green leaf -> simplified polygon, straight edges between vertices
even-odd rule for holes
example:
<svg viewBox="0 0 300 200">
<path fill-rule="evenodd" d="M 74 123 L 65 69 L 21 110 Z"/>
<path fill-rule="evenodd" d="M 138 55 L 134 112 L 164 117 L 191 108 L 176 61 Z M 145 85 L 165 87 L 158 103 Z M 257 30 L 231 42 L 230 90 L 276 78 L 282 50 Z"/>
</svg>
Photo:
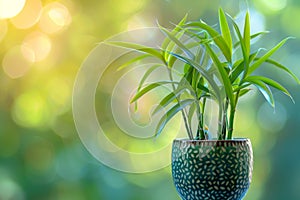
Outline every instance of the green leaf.
<svg viewBox="0 0 300 200">
<path fill-rule="evenodd" d="M 192 120 L 196 110 L 196 103 L 198 102 L 195 102 L 191 104 L 189 109 L 188 112 L 187 116 L 188 120 L 189 127 L 192 127 Z"/>
<path fill-rule="evenodd" d="M 235 83 L 234 82 L 241 74 L 242 73 L 244 72 L 244 66 L 245 68 L 244 60 L 242 59 L 239 60 L 234 63 L 234 65 L 233 70 L 231 74 L 230 73 L 230 77 L 231 83 Z M 258 50 L 250 55 L 249 59 L 249 63 L 250 63 L 255 59 L 257 55 L 262 49 L 258 49 Z"/>
<path fill-rule="evenodd" d="M 246 88 L 241 90 L 240 89 L 239 96 L 240 97 L 241 97 L 248 93 L 248 92 L 252 90 L 248 88 Z"/>
<path fill-rule="evenodd" d="M 223 37 L 227 44 L 229 51 L 230 49 L 230 54 L 232 54 L 232 39 L 230 31 L 226 17 L 222 8 L 220 8 L 219 11 L 219 19 L 221 32 Z"/>
<path fill-rule="evenodd" d="M 233 92 L 235 93 L 244 89 L 253 84 L 251 83 L 245 83 L 238 86 L 239 87 L 234 88 Z"/>
<path fill-rule="evenodd" d="M 169 54 L 168 61 L 168 65 L 169 67 L 173 67 L 174 64 L 177 59 L 176 57 L 175 57 L 171 54 Z M 191 42 L 187 44 L 186 43 L 186 47 L 189 49 L 199 45 L 199 43 L 197 42 Z M 177 54 L 179 54 L 183 53 L 182 49 L 176 47 L 176 48 L 173 49 L 173 52 Z"/>
<path fill-rule="evenodd" d="M 261 57 L 252 64 L 249 69 L 248 73 L 250 74 L 254 71 L 259 67 L 261 66 L 261 64 L 267 61 L 271 55 L 273 55 L 281 46 L 285 44 L 287 40 L 292 39 L 289 37 L 284 39 L 280 42 L 274 47 Z"/>
<path fill-rule="evenodd" d="M 105 41 L 105 43 L 116 46 L 126 48 L 135 50 L 141 52 L 146 53 L 158 58 L 163 61 L 164 61 L 161 51 L 152 47 L 150 47 L 134 43 L 119 41 Z"/>
<path fill-rule="evenodd" d="M 244 39 L 246 54 L 248 58 L 250 54 L 250 38 L 251 40 L 250 35 L 250 21 L 249 12 L 246 12 L 245 20 L 244 25 Z"/>
<path fill-rule="evenodd" d="M 148 68 L 146 72 L 145 72 L 143 76 L 140 80 L 137 91 L 141 91 L 140 90 L 144 83 L 151 73 L 159 67 L 163 66 L 165 65 L 160 64 L 156 64 Z"/>
<path fill-rule="evenodd" d="M 175 44 L 172 40 L 172 42 L 170 42 L 168 46 L 165 50 L 165 58 L 167 62 L 169 67 L 172 67 L 174 63 L 176 60 L 172 55 L 167 53 L 168 52 L 176 51 L 181 50 L 177 48 L 176 43 Z M 174 37 L 178 39 L 179 41 L 180 39 L 184 33 L 182 30 L 181 32 L 179 32 L 175 34 L 174 33 Z"/>
<path fill-rule="evenodd" d="M 174 53 L 170 53 L 172 54 L 180 60 L 194 68 L 207 80 L 211 87 L 212 87 L 213 91 L 210 91 L 212 95 L 218 99 L 220 102 L 222 94 L 221 96 L 220 90 L 217 84 L 212 76 L 204 69 L 197 63 L 190 59 Z"/>
<path fill-rule="evenodd" d="M 276 61 L 271 59 L 267 59 L 265 62 L 273 65 L 286 72 L 299 84 L 300 84 L 300 81 L 296 75 L 290 70 L 286 67 Z M 256 58 L 256 60 L 260 59 L 261 58 Z"/>
<path fill-rule="evenodd" d="M 166 96 L 160 101 L 159 105 L 157 105 L 155 109 L 152 113 L 152 115 L 154 115 L 167 106 L 176 99 L 185 91 L 186 91 L 186 88 L 182 87 L 170 93 Z"/>
<path fill-rule="evenodd" d="M 269 87 L 262 81 L 257 79 L 253 79 L 251 80 L 252 79 L 248 80 L 247 81 L 254 84 L 259 90 L 263 95 L 268 103 L 273 107 L 275 106 L 273 94 Z M 249 78 L 248 76 L 247 80 Z"/>
<path fill-rule="evenodd" d="M 233 94 L 231 82 L 227 73 L 225 69 L 215 53 L 209 45 L 205 45 L 208 51 L 208 52 L 216 66 L 221 77 L 223 85 L 224 86 L 227 97 L 229 98 L 230 104 L 233 107 L 235 107 L 234 103 L 235 103 L 234 99 L 234 95 Z"/>
<path fill-rule="evenodd" d="M 237 65 L 235 66 L 234 66 L 233 70 L 230 75 L 230 80 L 232 84 L 235 82 L 235 81 L 240 75 L 243 71 L 244 69 L 244 61 L 242 60 L 237 61 L 235 64 Z"/>
<path fill-rule="evenodd" d="M 234 18 L 233 20 L 230 16 L 230 18 L 234 27 L 235 31 L 237 35 L 238 36 L 242 51 L 244 61 L 243 62 L 243 72 L 244 72 L 242 80 L 243 79 L 244 79 L 248 73 L 249 67 L 249 56 L 246 44 L 245 45 L 245 41 L 242 36 L 238 26 L 234 20 Z M 246 28 L 246 25 L 245 26 Z"/>
<path fill-rule="evenodd" d="M 118 67 L 117 71 L 119 71 L 129 66 L 134 63 L 144 59 L 145 58 L 151 56 L 150 54 L 144 54 L 139 56 L 138 56 L 124 63 L 120 66 Z"/>
<path fill-rule="evenodd" d="M 261 81 L 268 85 L 273 87 L 277 89 L 285 94 L 291 98 L 293 102 L 293 98 L 292 97 L 286 88 L 285 88 L 277 82 L 269 78 L 261 76 L 250 76 L 246 78 L 246 81 L 251 81 L 249 82 L 257 81 Z"/>
<path fill-rule="evenodd" d="M 196 101 L 193 99 L 186 99 L 178 103 L 169 110 L 168 110 L 166 114 L 164 114 L 162 118 L 160 120 L 158 124 L 155 132 L 157 133 L 155 135 L 156 137 L 160 135 L 163 129 L 166 125 L 168 121 L 172 119 L 178 112 L 182 110 L 187 106 Z"/>
<path fill-rule="evenodd" d="M 160 86 L 167 84 L 178 84 L 178 82 L 172 81 L 158 81 L 160 82 L 155 82 L 148 85 L 144 87 L 144 88 L 137 92 L 135 96 L 131 99 L 130 103 L 132 103 L 136 101 L 145 94 L 157 87 Z"/>
<path fill-rule="evenodd" d="M 215 43 L 219 48 L 222 52 L 228 62 L 231 62 L 231 56 L 232 56 L 230 52 L 231 52 L 226 42 L 222 36 L 214 29 L 212 27 L 201 21 L 197 22 L 192 22 L 186 23 L 185 27 L 198 27 L 208 32 L 209 35 L 211 36 Z"/>
<path fill-rule="evenodd" d="M 159 26 L 160 30 L 172 41 L 181 49 L 182 49 L 182 50 L 189 58 L 193 59 L 194 57 L 193 53 L 180 41 L 171 33 L 166 29 L 163 27 Z M 170 53 L 169 51 L 168 53 Z"/>
<path fill-rule="evenodd" d="M 182 29 L 181 26 L 183 26 L 185 23 L 188 16 L 187 13 L 183 18 L 172 31 L 171 33 L 174 34 L 178 32 Z M 167 48 L 168 50 L 168 47 L 171 41 L 169 37 L 166 37 L 163 42 L 161 46 L 161 48 L 166 50 Z M 167 61 L 167 54 L 166 56 L 164 52 L 164 57 Z"/>
<path fill-rule="evenodd" d="M 209 89 L 205 86 L 204 85 L 204 84 L 199 81 L 197 85 L 197 88 L 205 92 L 205 93 L 209 93 Z"/>
<path fill-rule="evenodd" d="M 262 35 L 269 33 L 269 31 L 262 31 L 251 35 L 250 37 L 251 39 L 252 40 Z M 236 48 L 240 45 L 240 41 L 239 41 L 234 44 L 234 48 Z"/>
</svg>

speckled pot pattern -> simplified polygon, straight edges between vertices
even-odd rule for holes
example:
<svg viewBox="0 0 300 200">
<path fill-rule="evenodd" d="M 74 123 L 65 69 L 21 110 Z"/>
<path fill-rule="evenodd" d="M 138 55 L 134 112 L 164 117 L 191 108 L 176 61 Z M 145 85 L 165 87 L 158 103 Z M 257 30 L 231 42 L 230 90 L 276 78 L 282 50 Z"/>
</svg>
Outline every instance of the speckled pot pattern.
<svg viewBox="0 0 300 200">
<path fill-rule="evenodd" d="M 247 139 L 241 139 L 216 141 L 183 140 L 178 139 L 173 141 L 172 158 L 172 172 L 174 183 L 178 192 L 183 200 L 241 200 L 245 195 L 250 185 L 252 176 L 253 162 L 253 156 L 251 142 Z"/>
</svg>

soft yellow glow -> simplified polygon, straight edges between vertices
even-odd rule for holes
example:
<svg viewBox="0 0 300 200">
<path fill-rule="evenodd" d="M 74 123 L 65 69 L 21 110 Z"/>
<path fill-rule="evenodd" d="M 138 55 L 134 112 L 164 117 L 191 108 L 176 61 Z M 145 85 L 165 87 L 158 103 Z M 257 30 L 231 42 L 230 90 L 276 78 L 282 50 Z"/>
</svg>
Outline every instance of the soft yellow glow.
<svg viewBox="0 0 300 200">
<path fill-rule="evenodd" d="M 127 28 L 128 31 L 140 28 L 148 27 L 150 25 L 142 18 L 137 16 L 133 16 L 135 17 L 132 17 L 128 23 Z"/>
<path fill-rule="evenodd" d="M 22 48 L 23 54 L 26 59 L 31 62 L 36 62 L 41 61 L 46 58 L 49 54 L 52 46 L 50 38 L 46 35 L 40 32 L 33 32 L 25 38 L 23 44 L 22 43 Z M 26 51 L 23 50 L 25 49 L 29 49 L 31 53 L 28 53 L 28 50 Z"/>
<path fill-rule="evenodd" d="M 49 107 L 47 104 L 47 99 L 44 97 L 38 92 L 29 92 L 19 96 L 16 100 L 13 106 L 12 113 L 14 121 L 18 124 L 25 127 L 42 127 L 50 123 L 51 123 L 51 112 Z"/>
<path fill-rule="evenodd" d="M 18 78 L 24 76 L 29 69 L 31 64 L 28 60 L 24 58 L 23 53 L 24 52 L 29 55 L 28 49 L 25 48 L 21 50 L 21 48 L 20 46 L 16 46 L 16 47 L 10 49 L 5 55 L 2 62 L 2 66 L 4 71 L 9 77 L 14 78 Z"/>
<path fill-rule="evenodd" d="M 27 0 L 27 1 L 23 9 L 18 15 L 11 19 L 12 24 L 16 27 L 20 29 L 26 29 L 31 27 L 37 23 L 40 17 L 42 10 L 42 2 L 39 0 Z"/>
<path fill-rule="evenodd" d="M 285 12 L 283 12 L 281 19 L 281 26 L 285 31 L 288 35 L 292 35 L 298 38 L 299 38 L 300 34 L 300 30 L 298 26 L 291 22 L 295 21 L 295 19 L 299 19 L 300 15 L 300 8 L 295 6 L 296 7 L 288 7 Z M 297 69 L 293 71 L 296 72 L 299 70 Z M 298 59 L 300 57 L 297 57 L 297 61 Z M 293 65 L 294 64 L 290 65 L 293 66 Z"/>
<path fill-rule="evenodd" d="M 39 24 L 40 27 L 44 32 L 52 34 L 60 31 L 70 24 L 71 22 L 71 16 L 68 9 L 62 4 L 57 2 L 56 2 L 48 4 L 46 7 L 44 7 L 42 15 Z"/>
<path fill-rule="evenodd" d="M 7 32 L 7 22 L 4 20 L 0 20 L 0 43 L 1 41 L 5 36 Z"/>
<path fill-rule="evenodd" d="M 132 13 L 136 12 L 140 10 L 145 6 L 146 2 L 145 0 L 128 0 L 124 1 L 120 1 L 114 6 L 117 6 L 119 11 L 123 13 Z"/>
<path fill-rule="evenodd" d="M 26 1 L 24 0 L 0 0 L 0 18 L 10 18 L 15 16 L 19 13 L 20 13 L 24 6 Z"/>
<path fill-rule="evenodd" d="M 259 0 L 259 1 L 257 0 L 257 3 L 262 4 L 260 5 L 264 7 L 263 11 L 268 12 L 275 12 L 279 11 L 283 9 L 287 6 L 287 0 Z"/>
<path fill-rule="evenodd" d="M 72 90 L 70 86 L 66 80 L 62 78 L 56 77 L 55 77 L 47 84 L 47 88 L 49 99 L 55 106 L 56 107 L 58 111 L 56 112 L 61 113 L 62 113 L 67 110 L 69 104 L 70 106 L 71 102 L 71 92 Z"/>
</svg>

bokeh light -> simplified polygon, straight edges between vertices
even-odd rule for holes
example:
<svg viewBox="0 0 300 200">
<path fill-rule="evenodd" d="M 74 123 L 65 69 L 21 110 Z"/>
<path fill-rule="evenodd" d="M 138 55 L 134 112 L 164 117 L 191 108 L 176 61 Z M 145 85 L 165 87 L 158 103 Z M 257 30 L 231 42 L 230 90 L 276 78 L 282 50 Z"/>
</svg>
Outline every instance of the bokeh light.
<svg viewBox="0 0 300 200">
<path fill-rule="evenodd" d="M 44 127 L 52 123 L 52 113 L 50 107 L 47 102 L 47 98 L 43 96 L 37 91 L 31 91 L 20 95 L 16 100 L 13 107 L 12 113 L 14 121 L 18 124 L 25 127 Z"/>
<path fill-rule="evenodd" d="M 0 168 L 0 191 L 1 191 L 0 195 L 0 199 L 2 200 L 11 199 L 24 200 L 25 198 L 24 192 L 23 191 L 21 187 L 9 176 L 9 172 Z"/>
<path fill-rule="evenodd" d="M 20 13 L 23 8 L 25 4 L 26 0 L 0 0 L 0 19 L 3 18 L 10 18 L 15 16 L 19 13 Z"/>
<path fill-rule="evenodd" d="M 20 29 L 26 29 L 31 27 L 37 23 L 41 14 L 43 6 L 41 0 L 27 0 L 25 5 L 22 11 L 16 16 L 10 19 L 10 20 L 14 26 Z"/>
<path fill-rule="evenodd" d="M 260 1 L 256 1 L 262 4 L 263 7 L 264 5 L 264 10 L 267 12 L 275 12 L 279 11 L 283 9 L 287 6 L 287 0 L 258 0 Z"/>
<path fill-rule="evenodd" d="M 57 114 L 61 114 L 65 112 L 69 109 L 70 109 L 71 96 L 72 88 L 69 82 L 62 77 L 54 77 L 53 79 L 48 82 L 46 86 L 47 88 L 49 100 L 55 105 L 55 108 L 57 108 Z"/>
<path fill-rule="evenodd" d="M 51 50 L 52 46 L 52 44 L 50 38 L 45 34 L 41 32 L 35 31 L 27 36 L 24 40 L 22 45 L 23 55 L 28 61 L 32 62 L 36 62 L 44 60 L 49 54 Z"/>
<path fill-rule="evenodd" d="M 267 102 L 266 102 L 261 105 L 257 114 L 257 121 L 260 125 L 263 128 L 271 132 L 274 130 L 278 130 L 279 131 L 284 127 L 287 120 L 287 116 L 286 109 L 278 102 L 277 101 L 275 109 L 270 106 Z"/>
<path fill-rule="evenodd" d="M 8 30 L 7 26 L 7 22 L 4 20 L 0 20 L 0 43 L 1 41 L 5 36 L 7 32 L 7 28 Z"/>
<path fill-rule="evenodd" d="M 39 25 L 42 30 L 46 33 L 52 34 L 60 31 L 67 27 L 71 22 L 72 20 L 71 16 L 67 7 L 66 7 L 62 4 L 58 2 L 54 2 L 46 5 L 43 9 L 42 15 L 40 19 Z"/>
<path fill-rule="evenodd" d="M 31 51 L 27 48 L 22 48 L 21 46 L 18 46 L 11 48 L 5 55 L 2 62 L 2 66 L 5 73 L 11 78 L 16 79 L 14 78 L 19 78 L 25 75 L 30 68 L 31 64 L 31 63 L 29 60 L 25 59 L 24 54 L 28 56 L 32 56 L 32 55 Z"/>
<path fill-rule="evenodd" d="M 291 36 L 299 37 L 300 35 L 300 30 L 298 26 L 294 26 L 296 25 L 294 23 L 290 23 L 292 22 L 300 17 L 300 7 L 298 6 L 294 6 L 286 9 L 287 11 L 282 14 L 281 22 L 281 26 L 284 27 L 284 31 L 288 34 L 293 35 Z"/>
</svg>

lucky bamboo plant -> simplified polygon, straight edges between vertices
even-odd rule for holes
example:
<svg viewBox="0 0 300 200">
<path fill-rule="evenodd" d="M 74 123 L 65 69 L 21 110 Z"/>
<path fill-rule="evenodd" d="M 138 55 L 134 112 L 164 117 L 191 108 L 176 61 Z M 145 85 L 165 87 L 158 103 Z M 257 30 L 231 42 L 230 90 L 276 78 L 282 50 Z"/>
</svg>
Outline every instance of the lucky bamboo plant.
<svg viewBox="0 0 300 200">
<path fill-rule="evenodd" d="M 226 15 L 220 7 L 219 12 L 219 27 L 211 26 L 202 21 L 187 21 L 187 15 L 177 24 L 173 30 L 169 30 L 161 26 L 159 28 L 165 36 L 160 48 L 155 48 L 127 42 L 113 41 L 107 42 L 110 44 L 130 49 L 141 53 L 141 55 L 135 57 L 124 64 L 119 69 L 128 66 L 134 62 L 140 61 L 150 56 L 157 58 L 159 64 L 153 64 L 145 73 L 141 80 L 135 95 L 131 100 L 131 103 L 136 103 L 139 99 L 150 91 L 158 87 L 166 85 L 171 85 L 172 91 L 163 98 L 153 112 L 155 114 L 163 109 L 167 109 L 158 124 L 155 134 L 157 136 L 161 133 L 167 122 L 171 119 L 179 112 L 181 112 L 189 139 L 208 139 L 208 132 L 205 119 L 206 115 L 206 103 L 208 99 L 215 101 L 218 106 L 218 122 L 217 139 L 221 140 L 228 139 L 232 139 L 236 109 L 240 98 L 255 87 L 262 93 L 266 100 L 271 106 L 275 107 L 273 93 L 270 87 L 274 88 L 292 98 L 288 90 L 272 78 L 255 74 L 256 70 L 262 66 L 268 64 L 287 73 L 298 83 L 300 83 L 299 79 L 286 67 L 274 60 L 270 58 L 289 38 L 285 38 L 268 51 L 262 48 L 254 49 L 253 45 L 253 39 L 258 39 L 268 32 L 264 31 L 250 35 L 250 19 L 249 12 L 246 13 L 244 21 L 243 30 L 241 30 L 235 21 L 230 15 Z M 167 69 L 169 80 L 149 83 L 144 82 L 154 70 L 161 66 Z M 175 81 L 173 77 L 175 62 L 182 68 L 179 81 Z M 196 117 L 197 121 L 197 127 L 192 129 L 192 119 Z M 192 130 L 196 130 L 193 134 Z"/>
</svg>

